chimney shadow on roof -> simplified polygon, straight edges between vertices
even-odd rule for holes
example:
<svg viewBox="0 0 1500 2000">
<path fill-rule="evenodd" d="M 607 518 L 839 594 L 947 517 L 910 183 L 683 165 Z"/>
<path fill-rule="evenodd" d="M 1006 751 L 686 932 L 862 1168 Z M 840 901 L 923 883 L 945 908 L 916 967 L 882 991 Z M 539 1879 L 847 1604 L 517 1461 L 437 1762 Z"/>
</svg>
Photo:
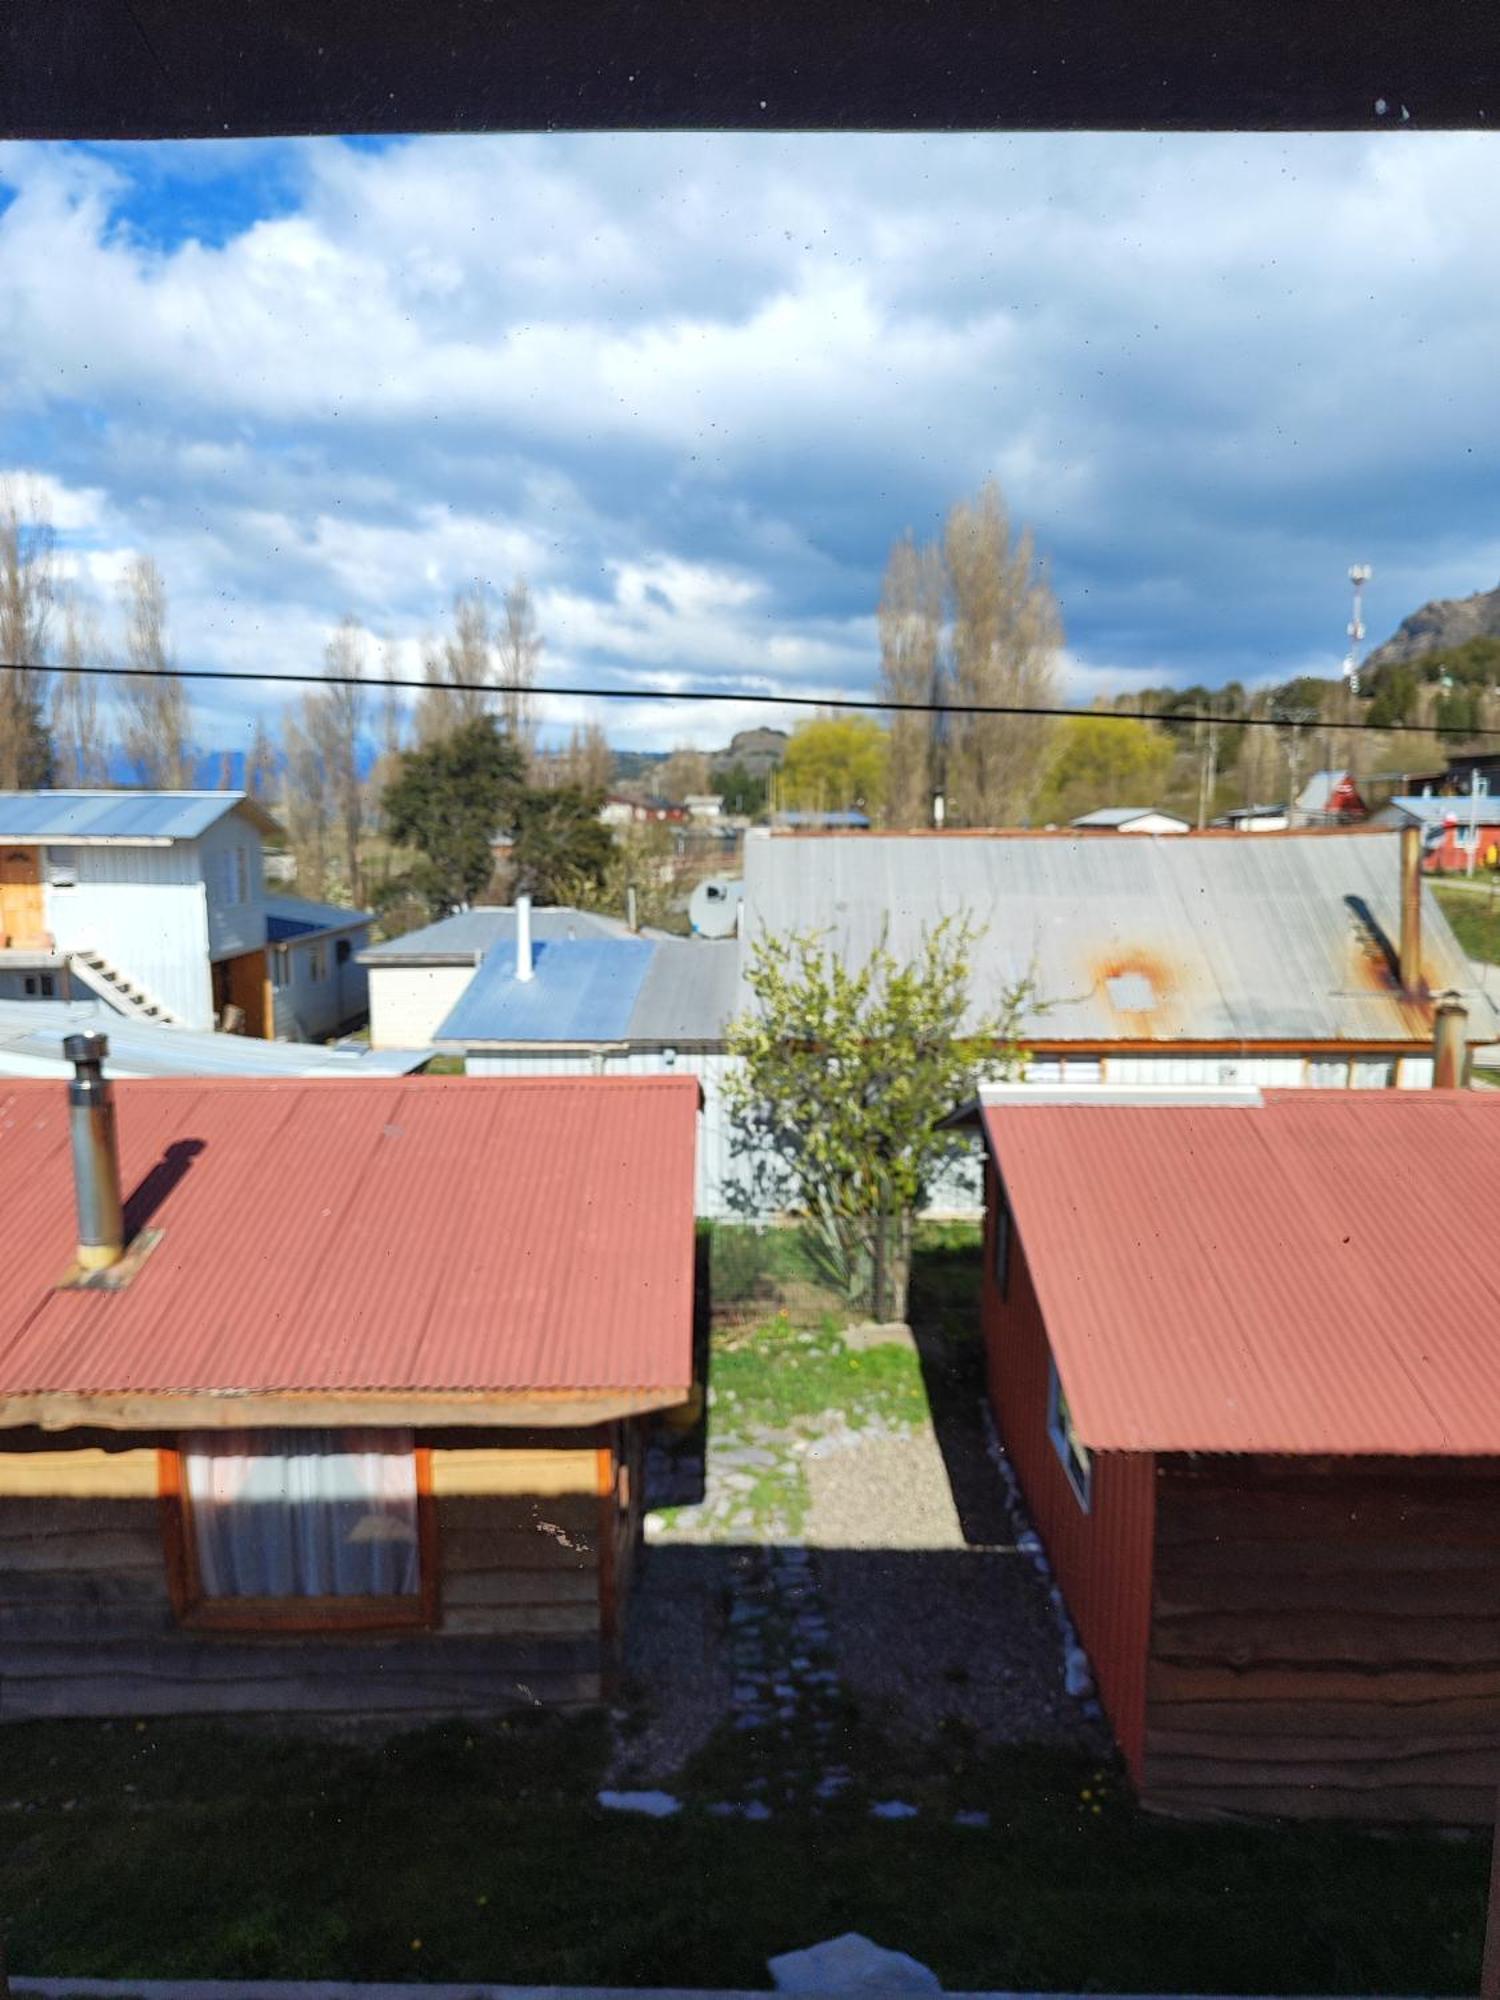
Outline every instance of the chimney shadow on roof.
<svg viewBox="0 0 1500 2000">
<path fill-rule="evenodd" d="M 192 1138 L 173 1142 L 127 1197 L 124 1206 L 124 1234 L 127 1242 L 131 1242 L 152 1219 L 168 1196 L 187 1175 L 193 1162 L 205 1149 L 205 1141 Z"/>
<path fill-rule="evenodd" d="M 1363 897 L 1351 894 L 1342 898 L 1355 923 L 1357 943 L 1364 958 L 1383 984 L 1396 991 L 1400 986 L 1400 966 L 1397 946 L 1388 936 Z"/>
</svg>

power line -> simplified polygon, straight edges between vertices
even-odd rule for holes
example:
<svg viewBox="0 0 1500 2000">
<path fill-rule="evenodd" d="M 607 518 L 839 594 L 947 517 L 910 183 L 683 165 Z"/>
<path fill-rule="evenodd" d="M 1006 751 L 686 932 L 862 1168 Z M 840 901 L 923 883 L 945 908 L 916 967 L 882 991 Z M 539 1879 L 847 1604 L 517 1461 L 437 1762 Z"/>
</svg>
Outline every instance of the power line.
<svg viewBox="0 0 1500 2000">
<path fill-rule="evenodd" d="M 1089 718 L 1148 721 L 1178 726 L 1197 724 L 1244 728 L 1321 729 L 1332 732 L 1433 735 L 1431 726 L 1418 723 L 1325 722 L 1316 716 L 1249 716 L 1219 712 L 1080 708 L 1057 704 L 981 703 L 966 701 L 902 700 L 873 697 L 831 696 L 693 688 L 678 689 L 458 681 L 433 682 L 423 678 L 375 674 L 269 673 L 254 670 L 198 668 L 137 669 L 116 665 L 78 665 L 65 671 L 94 677 L 267 684 L 325 687 L 338 685 L 486 695 L 702 703 L 728 702 L 750 705 L 890 713 L 1032 718 Z M 64 669 L 22 662 L 0 661 L 0 672 L 53 673 Z M 1499 727 L 1466 730 L 1465 739 L 1500 737 Z"/>
</svg>

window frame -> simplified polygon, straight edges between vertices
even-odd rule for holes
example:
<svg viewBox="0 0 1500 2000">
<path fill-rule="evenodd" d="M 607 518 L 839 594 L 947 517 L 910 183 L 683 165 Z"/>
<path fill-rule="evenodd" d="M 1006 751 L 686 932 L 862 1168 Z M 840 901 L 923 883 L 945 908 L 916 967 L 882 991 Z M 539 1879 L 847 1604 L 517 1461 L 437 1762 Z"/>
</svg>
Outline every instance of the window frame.
<svg viewBox="0 0 1500 2000">
<path fill-rule="evenodd" d="M 1014 1233 L 1014 1224 L 1005 1188 L 998 1169 L 994 1169 L 994 1218 L 989 1249 L 989 1270 L 1000 1301 L 1008 1301 Z"/>
<path fill-rule="evenodd" d="M 414 1446 L 417 1497 L 418 1591 L 410 1596 L 210 1597 L 203 1590 L 191 1517 L 191 1504 L 182 1465 L 181 1439 L 158 1449 L 158 1499 L 169 1596 L 176 1623 L 186 1630 L 235 1634 L 429 1630 L 441 1623 L 440 1558 L 432 1483 L 431 1447 Z"/>
<path fill-rule="evenodd" d="M 1074 1432 L 1055 1358 L 1048 1352 L 1047 1431 L 1048 1437 L 1060 1461 L 1069 1486 L 1082 1511 L 1091 1513 L 1092 1487 L 1092 1457 L 1087 1447 L 1079 1442 Z"/>
</svg>

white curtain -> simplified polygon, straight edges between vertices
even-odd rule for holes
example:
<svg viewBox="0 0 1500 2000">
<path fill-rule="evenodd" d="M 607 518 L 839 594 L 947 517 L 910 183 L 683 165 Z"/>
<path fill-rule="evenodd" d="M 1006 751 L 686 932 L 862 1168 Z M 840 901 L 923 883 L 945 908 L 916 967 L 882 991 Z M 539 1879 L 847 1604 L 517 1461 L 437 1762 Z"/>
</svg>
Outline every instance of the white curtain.
<svg viewBox="0 0 1500 2000">
<path fill-rule="evenodd" d="M 416 1472 L 412 1432 L 396 1430 L 267 1429 L 196 1433 L 182 1441 L 184 1477 L 203 1593 L 209 1597 L 307 1597 L 417 1594 L 419 1587 Z"/>
</svg>

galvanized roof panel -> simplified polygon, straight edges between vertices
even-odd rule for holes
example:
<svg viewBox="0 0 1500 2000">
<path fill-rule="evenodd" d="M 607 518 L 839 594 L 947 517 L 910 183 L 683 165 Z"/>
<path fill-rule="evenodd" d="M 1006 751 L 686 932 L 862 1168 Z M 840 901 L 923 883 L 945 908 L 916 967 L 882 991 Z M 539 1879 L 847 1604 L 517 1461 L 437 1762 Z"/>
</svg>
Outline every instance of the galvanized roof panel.
<svg viewBox="0 0 1500 2000">
<path fill-rule="evenodd" d="M 627 1025 L 626 1039 L 634 1043 L 722 1044 L 738 1000 L 739 949 L 737 940 L 675 939 L 653 943 L 650 963 Z"/>
<path fill-rule="evenodd" d="M 532 978 L 517 979 L 513 953 L 495 950 L 487 956 L 435 1035 L 436 1043 L 473 1046 L 489 1043 L 597 1043 L 623 1040 L 655 947 L 648 941 L 631 937 L 615 939 L 554 939 L 534 943 Z"/>
<path fill-rule="evenodd" d="M 1037 1042 L 1286 1043 L 1296 1046 L 1427 1041 L 1432 1033 L 1430 1005 L 1400 995 L 1392 966 L 1399 929 L 1399 843 L 1388 835 L 1316 833 L 1300 835 L 1137 836 L 1115 841 L 1065 834 L 753 836 L 745 842 L 743 936 L 817 930 L 849 961 L 862 961 L 883 938 L 905 959 L 940 917 L 967 914 L 981 929 L 972 954 L 972 1020 L 997 1003 L 1004 989 L 1031 975 L 1037 996 L 1023 1017 L 1022 1033 Z M 1481 993 L 1434 897 L 1422 894 L 1422 967 L 1428 990 L 1462 992 L 1470 1006 L 1474 1039 L 1495 1039 L 1500 1017 Z"/>
<path fill-rule="evenodd" d="M 694 1151 L 699 1087 L 692 1078 L 498 1080 L 413 1078 L 378 1082 L 122 1083 L 117 1090 L 122 1169 L 133 1225 L 161 1228 L 163 1239 L 122 1292 L 58 1291 L 75 1237 L 66 1092 L 54 1083 L 0 1085 L 0 1394 L 503 1392 L 672 1388 L 690 1385 L 694 1270 Z"/>
<path fill-rule="evenodd" d="M 1500 1137 L 1500 1096 L 1481 1092 L 1268 1092 L 1260 1105 L 985 1104 L 982 1124 L 1006 1191 L 1075 1426 L 1091 1450 L 1470 1455 L 1500 1454 L 1500 1247 L 1473 1225 L 1476 1209 L 1454 1191 L 1487 1186 Z"/>
<path fill-rule="evenodd" d="M 360 952 L 359 962 L 370 965 L 475 963 L 498 944 L 514 945 L 515 913 L 513 905 L 468 909 Z M 540 940 L 599 937 L 628 937 L 633 935 L 622 920 L 570 907 L 534 907 L 531 920 L 533 938 Z"/>
<path fill-rule="evenodd" d="M 99 1002 L 0 1001 L 0 1076 L 44 1076 L 72 1074 L 62 1051 L 62 1039 L 73 1032 L 100 1032 L 109 1036 L 111 1072 L 120 1076 L 259 1078 L 310 1076 L 346 1077 L 408 1074 L 432 1058 L 432 1050 L 373 1050 L 262 1040 L 253 1037 L 201 1031 L 126 1017 Z"/>
<path fill-rule="evenodd" d="M 263 900 L 269 935 L 275 942 L 319 932 L 363 927 L 374 923 L 374 913 L 302 898 L 279 895 L 266 895 Z"/>
<path fill-rule="evenodd" d="M 0 792 L 0 841 L 74 843 L 117 841 L 124 844 L 196 839 L 229 813 L 239 808 L 263 831 L 276 832 L 275 824 L 256 802 L 235 791 L 80 791 L 42 790 L 29 792 Z"/>
</svg>

